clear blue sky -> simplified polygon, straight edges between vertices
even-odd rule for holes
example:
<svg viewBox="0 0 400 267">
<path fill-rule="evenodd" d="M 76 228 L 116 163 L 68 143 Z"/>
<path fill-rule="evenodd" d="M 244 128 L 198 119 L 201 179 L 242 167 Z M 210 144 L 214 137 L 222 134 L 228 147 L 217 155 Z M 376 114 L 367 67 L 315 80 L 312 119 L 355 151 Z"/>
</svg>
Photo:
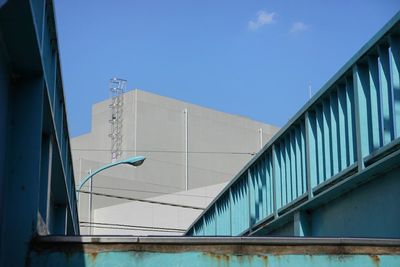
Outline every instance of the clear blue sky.
<svg viewBox="0 0 400 267">
<path fill-rule="evenodd" d="M 243 115 L 252 119 L 280 126 L 284 125 L 309 98 L 308 85 L 310 80 L 314 93 L 366 42 L 400 9 L 400 0 L 319 1 L 315 0 L 299 1 L 238 1 L 232 0 L 174 1 L 147 1 L 101 1 L 55 0 L 56 16 L 64 86 L 66 96 L 70 133 L 72 137 L 91 131 L 91 105 L 109 97 L 108 82 L 113 76 L 128 79 L 128 90 L 137 88 L 229 113 Z"/>
</svg>

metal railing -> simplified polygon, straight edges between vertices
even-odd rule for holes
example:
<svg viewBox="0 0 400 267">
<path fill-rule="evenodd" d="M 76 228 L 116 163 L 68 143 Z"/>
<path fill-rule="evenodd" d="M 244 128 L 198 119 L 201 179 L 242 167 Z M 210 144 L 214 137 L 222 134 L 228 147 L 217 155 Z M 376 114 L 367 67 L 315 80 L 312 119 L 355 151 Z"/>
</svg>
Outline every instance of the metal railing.
<svg viewBox="0 0 400 267">
<path fill-rule="evenodd" d="M 272 139 L 236 176 L 189 228 L 185 235 L 192 236 L 236 236 L 250 233 L 260 223 L 276 219 L 300 203 L 314 198 L 337 182 L 360 172 L 377 160 L 398 149 L 400 130 L 400 12 L 399 12 L 330 79 L 324 86 Z"/>
</svg>

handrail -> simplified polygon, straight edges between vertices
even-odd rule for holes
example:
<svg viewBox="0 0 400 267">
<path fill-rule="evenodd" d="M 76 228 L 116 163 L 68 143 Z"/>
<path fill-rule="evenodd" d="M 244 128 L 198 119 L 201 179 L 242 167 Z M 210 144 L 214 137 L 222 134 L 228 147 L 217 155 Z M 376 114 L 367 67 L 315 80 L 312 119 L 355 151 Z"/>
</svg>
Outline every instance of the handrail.
<svg viewBox="0 0 400 267">
<path fill-rule="evenodd" d="M 191 225 L 185 235 L 205 235 L 209 234 L 220 235 L 237 235 L 247 231 L 260 220 L 269 216 L 279 217 L 284 210 L 306 194 L 308 198 L 313 198 L 315 188 L 336 178 L 340 178 L 356 165 L 356 172 L 363 171 L 366 159 L 378 151 L 396 141 L 400 134 L 400 112 L 400 83 L 399 79 L 400 53 L 400 22 L 400 12 L 398 12 L 379 32 L 356 53 L 295 115 L 237 174 Z M 239 214 L 234 224 L 227 214 L 228 209 L 231 217 Z"/>
</svg>

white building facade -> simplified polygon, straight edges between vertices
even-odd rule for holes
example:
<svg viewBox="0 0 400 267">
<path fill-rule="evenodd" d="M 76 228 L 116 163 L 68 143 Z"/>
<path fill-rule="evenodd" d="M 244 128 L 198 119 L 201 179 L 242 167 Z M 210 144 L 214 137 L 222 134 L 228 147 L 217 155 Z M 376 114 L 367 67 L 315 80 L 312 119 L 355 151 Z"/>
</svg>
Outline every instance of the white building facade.
<svg viewBox="0 0 400 267">
<path fill-rule="evenodd" d="M 131 199 L 156 200 L 160 202 L 191 205 L 195 207 L 206 207 L 222 188 L 279 129 L 276 127 L 240 116 L 228 114 L 139 90 L 133 90 L 123 94 L 123 103 L 121 117 L 121 141 L 118 160 L 137 155 L 145 156 L 146 160 L 141 167 L 133 167 L 120 165 L 100 173 L 93 178 L 92 183 L 85 184 L 82 190 L 95 192 L 91 199 L 91 212 L 89 212 L 90 201 L 89 194 L 84 192 L 80 193 L 79 212 L 82 233 L 103 234 L 167 234 L 174 231 L 157 232 L 158 228 L 182 229 L 188 226 L 202 210 L 153 204 L 146 202 L 138 202 Z M 90 171 L 112 162 L 110 133 L 111 129 L 110 121 L 112 117 L 110 106 L 111 99 L 95 104 L 92 108 L 92 128 L 90 133 L 73 138 L 71 142 L 76 183 Z M 161 217 L 165 218 L 165 210 L 176 209 L 176 215 L 183 218 L 175 219 L 176 223 L 168 223 L 164 220 L 156 220 L 145 211 L 155 214 L 159 212 Z M 144 226 L 149 225 L 155 228 L 148 231 L 138 230 L 132 226 Z M 124 225 L 129 225 L 131 230 L 125 230 Z M 93 227 L 88 228 L 90 221 Z M 175 214 L 171 211 L 167 214 Z"/>
</svg>

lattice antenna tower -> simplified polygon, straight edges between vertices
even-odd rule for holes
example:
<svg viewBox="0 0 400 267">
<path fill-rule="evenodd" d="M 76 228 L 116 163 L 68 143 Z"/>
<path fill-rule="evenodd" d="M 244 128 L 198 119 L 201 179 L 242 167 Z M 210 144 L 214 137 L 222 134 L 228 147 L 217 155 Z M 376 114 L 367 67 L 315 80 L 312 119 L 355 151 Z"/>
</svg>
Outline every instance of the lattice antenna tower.
<svg viewBox="0 0 400 267">
<path fill-rule="evenodd" d="M 123 94 L 126 88 L 127 81 L 122 79 L 115 78 L 110 79 L 109 88 L 111 96 L 111 103 L 109 106 L 111 110 L 111 119 L 109 120 L 111 127 L 111 131 L 109 135 L 111 139 L 111 159 L 113 163 L 121 156 L 122 152 L 121 148 L 122 146 L 122 135 L 123 117 L 122 119 L 123 111 Z"/>
</svg>

